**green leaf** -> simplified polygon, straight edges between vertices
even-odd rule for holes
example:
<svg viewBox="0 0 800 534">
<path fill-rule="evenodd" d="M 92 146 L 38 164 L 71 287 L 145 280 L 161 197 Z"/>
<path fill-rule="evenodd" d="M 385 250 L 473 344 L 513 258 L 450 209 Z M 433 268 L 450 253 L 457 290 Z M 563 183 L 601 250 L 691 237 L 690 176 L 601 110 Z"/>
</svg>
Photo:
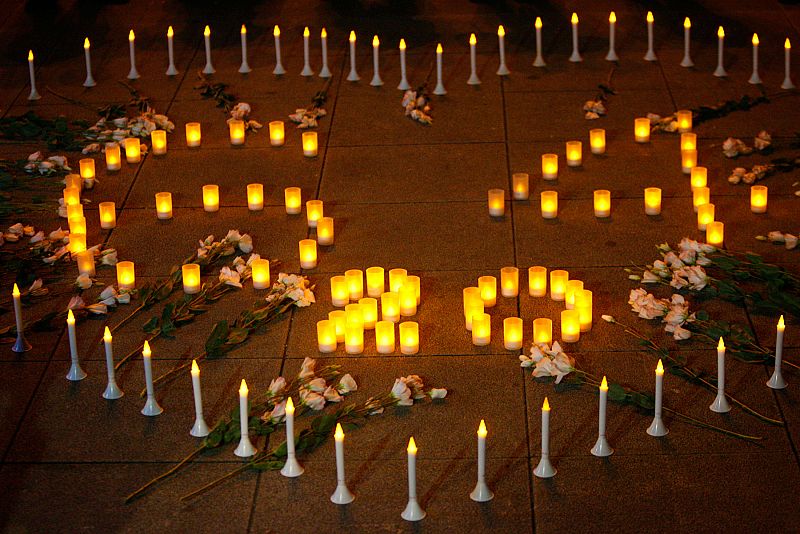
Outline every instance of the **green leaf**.
<svg viewBox="0 0 800 534">
<path fill-rule="evenodd" d="M 249 334 L 249 330 L 245 328 L 235 327 L 229 330 L 227 337 L 224 344 L 231 345 L 235 345 L 244 342 L 247 338 Z"/>
<path fill-rule="evenodd" d="M 154 316 L 150 319 L 142 326 L 142 330 L 147 333 L 154 334 L 159 330 L 159 318 Z"/>
<path fill-rule="evenodd" d="M 612 383 L 609 385 L 608 398 L 614 402 L 620 403 L 625 401 L 627 394 L 625 388 L 619 384 L 615 383 Z"/>
</svg>

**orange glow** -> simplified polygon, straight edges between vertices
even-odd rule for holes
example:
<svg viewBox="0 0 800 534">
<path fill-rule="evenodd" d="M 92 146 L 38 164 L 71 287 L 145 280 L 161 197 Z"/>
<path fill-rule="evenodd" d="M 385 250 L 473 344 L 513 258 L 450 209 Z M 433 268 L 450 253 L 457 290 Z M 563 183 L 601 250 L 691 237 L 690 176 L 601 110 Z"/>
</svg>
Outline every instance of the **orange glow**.
<svg viewBox="0 0 800 534">
<path fill-rule="evenodd" d="M 608 391 L 608 385 L 607 381 L 606 376 L 603 376 L 602 383 L 601 381 L 600 389 L 604 391 Z"/>
<path fill-rule="evenodd" d="M 334 437 L 336 442 L 342 442 L 344 439 L 345 435 L 343 431 L 342 427 L 340 423 L 337 423 L 335 432 Z"/>
<path fill-rule="evenodd" d="M 650 23 L 654 22 L 654 19 L 653 15 L 651 11 L 648 11 L 646 18 L 647 22 Z"/>
<path fill-rule="evenodd" d="M 131 29 L 129 33 L 129 34 L 128 38 L 130 42 L 133 42 L 135 39 L 135 35 L 133 30 Z"/>
<path fill-rule="evenodd" d="M 781 331 L 783 331 L 785 328 L 784 317 L 785 316 L 781 315 L 777 325 L 777 329 Z"/>
<path fill-rule="evenodd" d="M 574 24 L 578 24 L 579 20 L 577 13 L 573 12 L 572 16 L 571 17 L 571 22 L 574 26 Z"/>
<path fill-rule="evenodd" d="M 408 444 L 407 451 L 409 454 L 416 455 L 418 449 L 415 442 L 413 437 L 412 436 L 409 440 Z"/>
<path fill-rule="evenodd" d="M 479 428 L 477 432 L 478 436 L 481 438 L 486 438 L 488 433 L 484 420 L 482 419 L 480 422 Z"/>
<path fill-rule="evenodd" d="M 295 412 L 295 407 L 293 401 L 291 397 L 289 397 L 286 402 L 285 411 L 287 415 L 291 415 L 293 416 Z"/>
<path fill-rule="evenodd" d="M 106 326 L 105 329 L 103 338 L 105 342 L 111 342 L 113 338 L 112 339 L 112 335 L 108 326 Z M 193 359 L 194 366 L 193 364 L 193 371 L 197 366 Z"/>
<path fill-rule="evenodd" d="M 89 37 L 86 37 L 84 43 L 84 49 L 89 49 L 90 47 L 90 42 L 88 38 Z M 788 43 L 788 38 L 787 41 Z"/>
<path fill-rule="evenodd" d="M 356 40 L 356 36 L 355 32 L 351 30 L 349 37 L 349 41 L 353 44 Z"/>
<path fill-rule="evenodd" d="M 275 37 L 279 37 L 280 35 L 280 30 L 278 25 L 275 25 L 273 30 L 273 34 Z"/>
<path fill-rule="evenodd" d="M 503 26 L 501 25 L 499 25 L 497 33 L 499 37 L 504 37 L 505 35 L 505 31 Z"/>
<path fill-rule="evenodd" d="M 614 11 L 612 11 L 609 16 L 609 22 L 611 23 L 615 23 L 617 20 L 616 16 Z"/>
<path fill-rule="evenodd" d="M 723 38 L 725 37 L 725 33 L 723 27 L 721 26 L 719 26 L 717 34 L 718 38 Z"/>
<path fill-rule="evenodd" d="M 376 48 L 381 44 L 377 35 L 374 35 L 372 42 L 372 46 Z"/>
<path fill-rule="evenodd" d="M 664 373 L 664 369 L 661 358 L 660 360 L 659 358 L 656 369 L 656 374 L 658 375 L 662 375 L 662 377 Z"/>
<path fill-rule="evenodd" d="M 170 38 L 174 36 L 174 31 L 172 26 L 170 26 L 168 27 L 167 36 L 170 37 Z"/>
<path fill-rule="evenodd" d="M 752 43 L 754 46 L 758 46 L 759 44 L 759 39 L 757 34 L 755 33 L 754 32 L 752 39 Z"/>
<path fill-rule="evenodd" d="M 545 397 L 542 407 L 542 411 L 550 411 L 550 407 L 549 402 L 547 397 Z"/>
<path fill-rule="evenodd" d="M 204 35 L 205 37 L 209 37 L 211 33 L 210 27 L 207 25 L 206 24 L 204 31 Z"/>
<path fill-rule="evenodd" d="M 406 50 L 406 44 L 404 40 L 404 39 L 401 38 L 399 45 L 399 49 L 402 50 Z"/>
<path fill-rule="evenodd" d="M 720 336 L 717 349 L 720 350 L 724 350 L 725 348 L 725 347 L 722 336 L 721 338 Z"/>
<path fill-rule="evenodd" d="M 689 17 L 686 17 L 683 24 L 684 28 L 687 29 L 691 28 L 691 23 Z"/>
<path fill-rule="evenodd" d="M 470 35 L 469 44 L 472 46 L 476 45 L 477 39 L 476 41 L 476 37 L 474 33 L 473 33 Z"/>
</svg>

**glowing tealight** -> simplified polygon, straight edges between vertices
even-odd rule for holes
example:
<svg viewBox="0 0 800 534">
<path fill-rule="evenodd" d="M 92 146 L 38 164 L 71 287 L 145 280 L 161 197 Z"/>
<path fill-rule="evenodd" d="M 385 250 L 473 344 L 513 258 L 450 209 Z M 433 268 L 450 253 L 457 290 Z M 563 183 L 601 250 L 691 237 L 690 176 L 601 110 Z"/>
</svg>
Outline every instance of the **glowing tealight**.
<svg viewBox="0 0 800 534">
<path fill-rule="evenodd" d="M 567 141 L 566 144 L 566 159 L 568 167 L 576 167 L 581 166 L 582 162 L 582 141 Z"/>
<path fill-rule="evenodd" d="M 395 348 L 395 331 L 394 322 L 382 320 L 375 323 L 376 349 L 379 354 L 389 354 L 394 352 Z"/>
<path fill-rule="evenodd" d="M 711 245 L 718 247 L 722 247 L 724 240 L 724 224 L 719 221 L 714 221 L 707 224 L 706 229 L 706 242 Z"/>
<path fill-rule="evenodd" d="M 485 346 L 490 344 L 491 340 L 491 316 L 486 313 L 472 315 L 472 344 L 478 346 Z"/>
<path fill-rule="evenodd" d="M 280 146 L 284 145 L 285 140 L 284 123 L 283 121 L 270 121 L 269 126 L 270 144 L 273 146 Z"/>
<path fill-rule="evenodd" d="M 398 322 L 400 317 L 399 298 L 398 292 L 383 292 L 380 297 L 381 305 L 381 317 L 383 321 L 390 321 L 394 323 Z"/>
<path fill-rule="evenodd" d="M 331 217 L 321 217 L 317 222 L 317 226 L 316 230 L 317 234 L 317 240 L 319 245 L 328 246 L 334 244 L 334 219 Z"/>
<path fill-rule="evenodd" d="M 317 333 L 318 349 L 320 353 L 330 353 L 335 351 L 337 347 L 336 330 L 334 322 L 330 320 L 321 320 L 317 322 Z"/>
<path fill-rule="evenodd" d="M 550 295 L 552 300 L 557 301 L 564 301 L 566 297 L 566 288 L 569 277 L 568 271 L 564 270 L 554 270 L 550 272 Z"/>
<path fill-rule="evenodd" d="M 263 209 L 264 205 L 264 191 L 263 184 L 259 183 L 253 183 L 246 186 L 248 209 L 251 211 L 259 211 Z"/>
<path fill-rule="evenodd" d="M 767 209 L 768 193 L 768 188 L 764 186 L 755 185 L 751 187 L 751 212 L 759 214 L 766 213 Z"/>
<path fill-rule="evenodd" d="M 134 289 L 135 285 L 135 269 L 133 261 L 121 261 L 116 264 L 117 282 L 120 289 Z"/>
<path fill-rule="evenodd" d="M 527 200 L 529 197 L 529 177 L 528 173 L 512 173 L 512 182 L 513 198 L 516 200 Z"/>
<path fill-rule="evenodd" d="M 519 270 L 515 267 L 503 267 L 501 270 L 500 284 L 501 288 L 501 296 L 508 298 L 513 298 L 519 295 Z"/>
<path fill-rule="evenodd" d="M 692 187 L 693 197 L 693 207 L 695 212 L 698 212 L 699 205 L 708 204 L 710 201 L 710 188 L 706 187 Z"/>
<path fill-rule="evenodd" d="M 270 285 L 270 263 L 268 259 L 261 258 L 252 260 L 251 265 L 251 275 L 254 289 L 267 289 Z"/>
<path fill-rule="evenodd" d="M 707 225 L 715 220 L 715 205 L 711 203 L 707 203 L 709 204 L 700 205 L 697 212 L 698 230 L 705 231 L 707 227 Z"/>
<path fill-rule="evenodd" d="M 652 216 L 658 215 L 661 213 L 662 203 L 662 192 L 660 188 L 653 187 L 649 187 L 644 189 L 644 198 L 645 214 Z"/>
<path fill-rule="evenodd" d="M 518 350 L 522 347 L 523 335 L 523 319 L 516 317 L 508 317 L 503 320 L 504 334 L 504 348 L 507 350 Z"/>
<path fill-rule="evenodd" d="M 347 285 L 350 300 L 358 300 L 363 298 L 364 288 L 364 276 L 363 271 L 356 269 L 353 269 L 345 271 L 345 278 Z"/>
<path fill-rule="evenodd" d="M 606 150 L 606 133 L 604 129 L 598 129 L 591 129 L 589 133 L 590 141 L 590 146 L 592 154 L 604 154 Z"/>
<path fill-rule="evenodd" d="M 230 119 L 228 120 L 230 143 L 235 146 L 243 145 L 245 141 L 245 125 L 243 120 Z"/>
<path fill-rule="evenodd" d="M 155 155 L 162 155 L 166 154 L 167 150 L 167 139 L 165 130 L 153 130 L 151 133 L 151 137 L 152 153 Z"/>
<path fill-rule="evenodd" d="M 548 318 L 538 318 L 533 321 L 533 331 L 534 343 L 541 343 L 552 344 L 552 321 Z"/>
<path fill-rule="evenodd" d="M 201 126 L 199 122 L 190 122 L 185 125 L 186 138 L 186 142 L 188 147 L 199 147 L 201 144 Z"/>
<path fill-rule="evenodd" d="M 127 163 L 139 163 L 141 160 L 141 143 L 139 138 L 126 138 L 123 142 L 125 153 Z"/>
<path fill-rule="evenodd" d="M 528 269 L 528 274 L 529 296 L 542 297 L 547 294 L 547 271 L 546 267 L 540 266 L 533 266 Z"/>
<path fill-rule="evenodd" d="M 160 192 L 155 194 L 155 198 L 157 218 L 164 220 L 171 219 L 173 215 L 172 197 L 170 192 Z"/>
<path fill-rule="evenodd" d="M 695 133 L 690 132 L 686 132 L 681 134 L 681 143 L 680 141 L 681 150 L 693 150 L 697 148 L 697 137 Z"/>
<path fill-rule="evenodd" d="M 598 218 L 606 218 L 610 216 L 611 210 L 611 194 L 609 190 L 595 190 L 593 194 L 594 215 Z"/>
<path fill-rule="evenodd" d="M 114 202 L 101 202 L 98 206 L 99 209 L 100 223 L 102 229 L 111 229 L 116 227 L 116 211 Z"/>
<path fill-rule="evenodd" d="M 688 110 L 680 110 L 676 112 L 676 116 L 678 125 L 678 132 L 683 133 L 691 132 L 692 128 L 692 122 L 693 116 L 692 111 Z"/>
<path fill-rule="evenodd" d="M 200 264 L 189 263 L 182 265 L 182 280 L 184 293 L 189 294 L 194 294 L 199 292 L 201 288 Z"/>
<path fill-rule="evenodd" d="M 558 195 L 557 191 L 548 190 L 550 191 L 542 191 L 540 195 L 541 201 L 541 213 L 543 218 L 548 219 L 553 219 L 557 217 L 558 211 Z"/>
<path fill-rule="evenodd" d="M 650 141 L 651 123 L 649 118 L 636 118 L 634 121 L 634 127 L 635 141 L 638 143 L 647 143 Z"/>
<path fill-rule="evenodd" d="M 305 132 L 301 135 L 302 139 L 303 155 L 306 157 L 316 157 L 318 153 L 318 139 L 317 132 Z"/>
<path fill-rule="evenodd" d="M 287 214 L 297 214 L 301 213 L 302 207 L 301 192 L 301 188 L 297 187 L 288 187 L 284 189 L 285 203 L 285 209 Z"/>
<path fill-rule="evenodd" d="M 385 275 L 383 267 L 368 267 L 366 271 L 367 294 L 371 297 L 379 297 L 384 292 L 385 286 Z"/>
<path fill-rule="evenodd" d="M 543 154 L 541 157 L 542 165 L 542 169 L 543 179 L 548 180 L 553 180 L 557 179 L 558 175 L 558 154 Z"/>
<path fill-rule="evenodd" d="M 697 166 L 698 154 L 696 149 L 691 150 L 681 150 L 681 162 L 682 172 L 685 174 L 690 174 L 692 169 Z"/>
<path fill-rule="evenodd" d="M 419 349 L 419 326 L 417 322 L 406 321 L 406 322 L 400 323 L 399 328 L 400 346 L 402 354 L 411 355 L 418 353 Z"/>
<path fill-rule="evenodd" d="M 206 212 L 218 212 L 220 202 L 219 195 L 219 186 L 212 184 L 202 186 L 203 205 Z"/>
<path fill-rule="evenodd" d="M 692 188 L 701 187 L 707 187 L 707 176 L 708 168 L 700 166 L 696 166 L 691 169 L 690 178 L 690 184 Z"/>
<path fill-rule="evenodd" d="M 561 321 L 561 341 L 570 343 L 579 341 L 580 335 L 580 315 L 578 310 L 570 309 L 561 311 L 560 315 Z"/>
<path fill-rule="evenodd" d="M 121 152 L 119 144 L 115 142 L 110 142 L 105 144 L 105 158 L 107 171 L 111 172 L 120 170 L 121 166 Z"/>
<path fill-rule="evenodd" d="M 299 242 L 300 265 L 302 269 L 314 269 L 317 265 L 317 242 L 312 239 L 304 239 Z"/>
<path fill-rule="evenodd" d="M 306 202 L 307 218 L 307 223 L 309 228 L 316 228 L 318 220 L 323 217 L 323 200 L 310 200 Z"/>
</svg>

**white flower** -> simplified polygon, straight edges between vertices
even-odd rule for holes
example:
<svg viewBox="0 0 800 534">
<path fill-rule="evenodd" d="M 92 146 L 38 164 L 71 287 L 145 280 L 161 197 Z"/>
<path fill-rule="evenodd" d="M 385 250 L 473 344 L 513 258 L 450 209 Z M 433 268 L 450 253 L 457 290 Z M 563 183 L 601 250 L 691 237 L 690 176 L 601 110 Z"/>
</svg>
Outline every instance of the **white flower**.
<svg viewBox="0 0 800 534">
<path fill-rule="evenodd" d="M 691 331 L 685 329 L 679 325 L 676 325 L 673 330 L 673 338 L 676 340 L 683 340 L 691 338 Z"/>
<path fill-rule="evenodd" d="M 38 151 L 33 153 L 28 156 L 28 161 L 30 162 L 34 162 L 41 161 L 43 158 L 41 151 Z"/>
<path fill-rule="evenodd" d="M 240 237 L 238 244 L 240 251 L 246 254 L 251 253 L 253 249 L 252 238 L 249 234 L 245 234 Z"/>
<path fill-rule="evenodd" d="M 225 266 L 220 269 L 219 277 L 219 281 L 231 286 L 242 288 L 242 285 L 240 281 L 240 275 L 236 270 L 231 270 L 229 266 Z"/>
<path fill-rule="evenodd" d="M 448 393 L 446 388 L 432 388 L 429 392 L 431 399 L 444 399 Z"/>
<path fill-rule="evenodd" d="M 642 284 L 659 283 L 661 278 L 648 270 L 645 270 L 641 279 Z"/>
<path fill-rule="evenodd" d="M 616 323 L 616 321 L 614 317 L 610 315 L 601 315 L 601 319 L 609 323 Z"/>
<path fill-rule="evenodd" d="M 689 282 L 685 279 L 680 276 L 684 274 L 682 270 L 677 270 L 679 271 L 674 272 L 670 285 L 676 289 L 682 289 L 689 286 Z"/>
<path fill-rule="evenodd" d="M 118 295 L 113 285 L 109 285 L 101 292 L 98 298 L 98 301 L 104 304 L 111 306 L 115 306 L 117 302 L 116 301 Z"/>
<path fill-rule="evenodd" d="M 119 294 L 117 295 L 116 299 L 118 304 L 126 304 L 130 303 L 131 297 L 131 295 L 130 290 L 124 290 Z"/>
<path fill-rule="evenodd" d="M 762 151 L 769 147 L 771 144 L 772 139 L 770 134 L 767 132 L 762 130 L 754 140 L 754 145 L 756 150 Z"/>
<path fill-rule="evenodd" d="M 68 234 L 68 232 L 66 232 L 59 227 L 57 230 L 50 232 L 49 236 L 48 236 L 50 240 L 57 241 L 63 240 Z"/>
<path fill-rule="evenodd" d="M 335 388 L 331 386 L 329 386 L 324 389 L 323 395 L 324 399 L 328 402 L 341 402 L 343 398 Z"/>
<path fill-rule="evenodd" d="M 340 378 L 339 383 L 337 387 L 338 391 L 343 394 L 347 394 L 358 389 L 358 387 L 355 381 L 349 373 L 344 375 Z"/>
<path fill-rule="evenodd" d="M 76 295 L 71 298 L 68 304 L 68 309 L 73 310 L 77 310 L 81 309 L 85 307 L 85 303 L 81 296 Z"/>
<path fill-rule="evenodd" d="M 75 281 L 75 285 L 79 288 L 83 290 L 90 288 L 92 285 L 92 279 L 88 275 L 84 274 L 80 274 Z"/>
<path fill-rule="evenodd" d="M 317 377 L 307 382 L 305 387 L 310 390 L 318 393 L 323 391 L 327 388 L 326 383 L 324 379 L 320 377 Z"/>
<path fill-rule="evenodd" d="M 632 311 L 638 313 L 639 317 L 646 319 L 652 319 L 662 317 L 665 315 L 668 309 L 668 303 L 662 299 L 656 299 L 653 295 L 648 293 L 643 288 L 639 288 L 631 290 L 628 303 L 632 306 Z"/>
<path fill-rule="evenodd" d="M 40 242 L 44 240 L 44 231 L 40 231 L 31 237 L 30 242 L 32 244 Z"/>
<path fill-rule="evenodd" d="M 675 269 L 679 269 L 684 266 L 684 264 L 679 255 L 675 254 L 675 252 L 668 252 L 664 257 L 664 261 L 670 268 Z"/>
<path fill-rule="evenodd" d="M 273 423 L 278 423 L 282 421 L 285 417 L 285 410 L 286 402 L 285 400 L 274 406 L 272 410 L 268 416 L 269 420 Z"/>
<path fill-rule="evenodd" d="M 767 236 L 770 242 L 775 243 L 784 243 L 785 241 L 784 235 L 782 232 L 778 231 L 770 231 Z"/>
<path fill-rule="evenodd" d="M 108 265 L 112 266 L 117 264 L 118 259 L 117 258 L 117 251 L 114 249 L 106 249 L 101 252 L 100 259 L 102 265 Z"/>
<path fill-rule="evenodd" d="M 31 237 L 35 235 L 35 230 L 33 226 L 28 225 L 23 227 L 23 234 L 27 237 Z"/>
<path fill-rule="evenodd" d="M 10 234 L 16 235 L 18 236 L 23 234 L 23 227 L 22 223 L 16 223 L 8 228 L 7 232 Z"/>
<path fill-rule="evenodd" d="M 241 238 L 241 235 L 238 230 L 231 229 L 223 240 L 234 245 L 238 243 Z M 212 243 L 204 243 L 208 245 Z M 211 237 L 213 241 L 213 236 L 208 236 Z M 206 241 L 208 241 L 208 237 L 207 239 Z"/>
<path fill-rule="evenodd" d="M 708 277 L 702 266 L 691 266 L 683 269 L 690 285 L 690 289 L 697 291 L 702 290 L 708 283 Z"/>
<path fill-rule="evenodd" d="M 283 392 L 286 385 L 286 381 L 284 377 L 280 376 L 276 378 L 271 380 L 268 390 L 270 396 L 275 396 Z"/>
<path fill-rule="evenodd" d="M 798 243 L 798 237 L 794 235 L 788 233 L 784 235 L 785 241 L 785 246 L 787 250 L 791 250 L 797 247 Z"/>
<path fill-rule="evenodd" d="M 326 401 L 324 397 L 318 393 L 305 389 L 300 389 L 300 396 L 301 402 L 312 410 L 317 411 L 321 410 L 324 408 Z"/>
<path fill-rule="evenodd" d="M 406 384 L 412 391 L 412 395 L 414 399 L 419 399 L 424 398 L 424 385 L 422 379 L 417 375 L 409 375 L 402 379 Z"/>
<path fill-rule="evenodd" d="M 556 375 L 556 370 L 555 366 L 550 358 L 545 358 L 537 362 L 532 374 L 532 376 L 536 378 L 541 377 L 550 377 Z"/>
<path fill-rule="evenodd" d="M 306 357 L 303 362 L 301 366 L 301 370 L 297 377 L 301 378 L 306 378 L 310 376 L 314 376 L 315 372 L 316 360 Z"/>
<path fill-rule="evenodd" d="M 401 378 L 396 379 L 391 391 L 392 397 L 396 399 L 396 404 L 402 406 L 413 406 L 412 393 L 405 381 Z"/>
<path fill-rule="evenodd" d="M 669 268 L 666 263 L 660 260 L 656 260 L 653 264 L 651 271 L 657 275 L 661 278 L 670 278 L 672 274 Z"/>
</svg>

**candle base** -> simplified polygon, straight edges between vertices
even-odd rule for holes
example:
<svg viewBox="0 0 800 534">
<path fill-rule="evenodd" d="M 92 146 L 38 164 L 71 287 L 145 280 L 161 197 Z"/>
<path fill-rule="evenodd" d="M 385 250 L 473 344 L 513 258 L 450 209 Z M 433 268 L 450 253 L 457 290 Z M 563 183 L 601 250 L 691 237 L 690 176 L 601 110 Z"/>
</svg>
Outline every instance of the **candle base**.
<svg viewBox="0 0 800 534">
<path fill-rule="evenodd" d="M 349 73 L 346 79 L 348 81 L 349 81 L 353 82 L 361 80 L 357 73 L 355 69 L 356 68 L 352 68 Z"/>
<path fill-rule="evenodd" d="M 398 90 L 402 90 L 404 91 L 410 89 L 411 87 L 406 78 L 407 77 L 403 77 L 397 88 Z"/>
<path fill-rule="evenodd" d="M 203 70 L 203 74 L 213 74 L 216 72 L 210 60 L 208 60 L 205 65 Z"/>
<path fill-rule="evenodd" d="M 256 454 L 257 450 L 252 444 L 249 439 L 249 435 L 246 434 L 242 436 L 238 445 L 234 452 L 237 457 L 241 457 L 243 458 L 250 457 Z"/>
<path fill-rule="evenodd" d="M 133 80 L 140 78 L 140 76 L 137 70 L 136 69 L 135 65 L 132 65 L 130 70 L 127 76 L 128 79 Z"/>
<path fill-rule="evenodd" d="M 549 455 L 543 454 L 540 459 L 538 464 L 534 471 L 534 475 L 540 478 L 551 478 L 555 475 L 557 471 L 552 465 L 549 459 Z"/>
<path fill-rule="evenodd" d="M 26 338 L 22 334 L 18 334 L 15 342 L 12 347 L 12 351 L 18 353 L 26 352 L 32 349 L 31 344 L 27 342 Z"/>
<path fill-rule="evenodd" d="M 723 66 L 722 65 L 718 65 L 713 74 L 716 77 L 727 77 L 727 73 Z"/>
<path fill-rule="evenodd" d="M 319 77 L 324 78 L 330 78 L 332 75 L 327 65 L 323 65 L 323 66 L 319 74 Z"/>
<path fill-rule="evenodd" d="M 501 62 L 497 71 L 496 74 L 500 76 L 505 76 L 510 74 L 510 70 L 506 66 L 505 62 Z"/>
<path fill-rule="evenodd" d="M 178 74 L 178 71 L 173 63 L 170 63 L 167 70 L 166 71 L 166 75 L 169 76 L 174 76 Z"/>
<path fill-rule="evenodd" d="M 37 91 L 35 87 L 33 87 L 28 97 L 29 102 L 30 101 L 42 99 L 40 95 Z"/>
<path fill-rule="evenodd" d="M 648 49 L 648 50 L 644 57 L 644 60 L 652 62 L 657 61 L 657 57 L 653 50 L 652 49 Z"/>
<path fill-rule="evenodd" d="M 590 451 L 592 455 L 599 457 L 606 457 L 611 455 L 614 451 L 610 446 L 605 436 L 600 435 L 595 444 Z"/>
<path fill-rule="evenodd" d="M 766 384 L 769 387 L 773 389 L 783 389 L 787 387 L 787 383 L 785 381 L 782 376 L 781 370 L 778 368 L 776 368 L 773 373 L 773 374 L 769 380 Z"/>
<path fill-rule="evenodd" d="M 92 87 L 96 86 L 96 83 L 91 74 L 92 73 L 87 73 L 87 76 L 83 84 L 84 87 Z"/>
<path fill-rule="evenodd" d="M 573 49 L 572 55 L 570 56 L 569 61 L 572 62 L 582 62 L 583 60 L 577 49 Z"/>
<path fill-rule="evenodd" d="M 113 379 L 108 382 L 107 387 L 102 395 L 105 399 L 109 400 L 113 400 L 118 399 L 124 396 L 124 392 L 118 386 L 114 379 Z"/>
<path fill-rule="evenodd" d="M 197 417 L 191 430 L 190 431 L 190 435 L 196 437 L 205 437 L 210 434 L 210 430 L 202 415 Z"/>
<path fill-rule="evenodd" d="M 301 72 L 301 76 L 305 76 L 309 77 L 314 75 L 313 71 L 308 63 L 305 63 L 304 66 L 303 70 Z"/>
<path fill-rule="evenodd" d="M 286 461 L 283 467 L 280 472 L 284 477 L 293 478 L 300 476 L 304 473 L 304 468 L 300 465 L 296 459 L 297 458 L 293 455 L 288 456 Z"/>
<path fill-rule="evenodd" d="M 384 85 L 382 80 L 377 72 L 376 71 L 370 83 L 370 85 L 376 87 Z"/>
<path fill-rule="evenodd" d="M 426 517 L 426 513 L 417 502 L 416 498 L 410 498 L 405 509 L 401 514 L 402 519 L 409 521 L 418 521 L 423 519 Z"/>
<path fill-rule="evenodd" d="M 157 402 L 154 396 L 148 396 L 146 403 L 141 412 L 144 416 L 156 416 L 162 414 L 163 410 Z"/>
<path fill-rule="evenodd" d="M 757 85 L 758 84 L 762 84 L 762 81 L 759 75 L 758 71 L 754 70 L 750 77 L 748 81 L 749 84 Z"/>
<path fill-rule="evenodd" d="M 438 80 L 434 92 L 435 95 L 443 95 L 447 94 L 447 92 L 441 80 Z"/>
<path fill-rule="evenodd" d="M 681 67 L 689 68 L 694 66 L 693 62 L 688 54 L 685 54 L 680 64 Z"/>
<path fill-rule="evenodd" d="M 714 401 L 710 406 L 709 409 L 717 413 L 725 413 L 730 412 L 731 408 L 727 400 L 727 399 L 723 393 L 718 392 L 718 393 Z"/>
<path fill-rule="evenodd" d="M 248 64 L 246 60 L 243 60 L 238 71 L 238 72 L 243 74 L 251 72 L 251 69 Z"/>
<path fill-rule="evenodd" d="M 620 59 L 619 58 L 614 49 L 609 49 L 609 50 L 605 58 L 606 61 L 617 61 Z"/>
<path fill-rule="evenodd" d="M 534 68 L 535 67 L 545 67 L 546 63 L 541 55 L 537 53 L 537 55 L 533 63 Z"/>
<path fill-rule="evenodd" d="M 72 381 L 80 381 L 87 377 L 87 375 L 80 365 L 78 361 L 73 361 L 69 370 L 68 374 L 66 375 L 66 379 Z"/>
<path fill-rule="evenodd" d="M 470 499 L 476 502 L 486 502 L 491 500 L 494 498 L 494 494 L 489 488 L 485 481 L 479 480 L 473 490 L 469 495 Z"/>
<path fill-rule="evenodd" d="M 787 90 L 796 88 L 795 84 L 794 84 L 789 76 L 786 76 L 783 81 L 780 87 L 783 89 Z"/>
<path fill-rule="evenodd" d="M 473 70 L 467 82 L 470 85 L 479 85 L 482 83 L 481 82 L 477 75 Z"/>
<path fill-rule="evenodd" d="M 334 493 L 330 497 L 331 502 L 335 504 L 342 505 L 348 504 L 354 501 L 354 495 L 352 494 L 344 483 L 339 483 Z"/>
<path fill-rule="evenodd" d="M 280 61 L 278 61 L 273 71 L 274 76 L 275 75 L 282 75 L 286 72 Z"/>
<path fill-rule="evenodd" d="M 669 433 L 669 429 L 665 425 L 661 417 L 655 417 L 653 421 L 646 431 L 650 435 L 656 437 L 661 437 L 666 435 Z"/>
</svg>

